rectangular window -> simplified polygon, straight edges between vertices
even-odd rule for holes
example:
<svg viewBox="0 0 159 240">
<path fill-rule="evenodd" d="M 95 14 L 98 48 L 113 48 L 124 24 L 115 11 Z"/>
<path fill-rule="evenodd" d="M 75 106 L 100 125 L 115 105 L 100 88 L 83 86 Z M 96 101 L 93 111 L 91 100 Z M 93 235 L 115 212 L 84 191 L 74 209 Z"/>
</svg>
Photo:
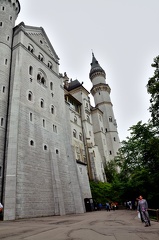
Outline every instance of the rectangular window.
<svg viewBox="0 0 159 240">
<path fill-rule="evenodd" d="M 33 118 L 33 114 L 31 113 L 30 112 L 29 118 L 32 123 Z"/>
<path fill-rule="evenodd" d="M 2 87 L 2 92 L 5 93 L 5 86 Z"/>
<path fill-rule="evenodd" d="M 43 126 L 45 129 L 45 120 L 43 118 Z"/>
<path fill-rule="evenodd" d="M 0 27 L 2 27 L 3 26 L 3 22 L 0 22 Z"/>
<path fill-rule="evenodd" d="M 5 59 L 5 65 L 7 65 L 8 61 L 9 60 Z"/>
<path fill-rule="evenodd" d="M 1 122 L 0 123 L 2 127 L 4 123 L 4 119 L 2 118 L 1 118 Z"/>
</svg>

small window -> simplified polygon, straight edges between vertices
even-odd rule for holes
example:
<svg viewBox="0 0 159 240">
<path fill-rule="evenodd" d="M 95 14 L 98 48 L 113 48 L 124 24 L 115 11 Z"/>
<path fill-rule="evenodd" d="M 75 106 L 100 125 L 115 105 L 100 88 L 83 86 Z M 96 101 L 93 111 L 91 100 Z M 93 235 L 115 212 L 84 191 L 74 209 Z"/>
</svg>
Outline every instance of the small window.
<svg viewBox="0 0 159 240">
<path fill-rule="evenodd" d="M 5 11 L 5 7 L 3 5 L 1 8 L 2 11 Z"/>
<path fill-rule="evenodd" d="M 9 16 L 9 20 L 12 21 L 12 16 Z"/>
<path fill-rule="evenodd" d="M 48 65 L 48 66 L 51 70 L 52 68 L 52 64 L 49 60 Z"/>
<path fill-rule="evenodd" d="M 46 87 L 46 80 L 44 74 L 41 72 L 40 71 L 37 75 L 37 79 L 38 83 L 39 83 Z"/>
<path fill-rule="evenodd" d="M 32 75 L 33 75 L 33 67 L 31 66 L 29 66 L 29 74 Z"/>
<path fill-rule="evenodd" d="M 114 136 L 114 141 L 116 141 L 116 138 Z"/>
<path fill-rule="evenodd" d="M 33 100 L 33 95 L 31 91 L 29 91 L 28 96 L 28 100 L 31 101 Z"/>
<path fill-rule="evenodd" d="M 43 42 L 44 41 L 40 40 L 40 43 L 43 44 Z"/>
<path fill-rule="evenodd" d="M 90 118 L 87 114 L 87 120 L 90 124 Z"/>
<path fill-rule="evenodd" d="M 40 53 L 39 52 L 38 59 L 43 62 L 44 60 L 44 58 L 42 54 Z"/>
<path fill-rule="evenodd" d="M 30 44 L 28 45 L 28 49 L 32 54 L 34 51 L 34 49 L 32 45 Z"/>
<path fill-rule="evenodd" d="M 2 92 L 5 93 L 5 86 L 2 87 Z"/>
<path fill-rule="evenodd" d="M 80 133 L 79 136 L 79 140 L 82 141 L 82 133 Z"/>
<path fill-rule="evenodd" d="M 93 151 L 93 155 L 95 158 L 95 151 Z"/>
<path fill-rule="evenodd" d="M 50 90 L 53 90 L 53 82 L 50 82 Z"/>
<path fill-rule="evenodd" d="M 53 125 L 53 132 L 57 133 L 57 126 L 55 125 Z"/>
<path fill-rule="evenodd" d="M 112 155 L 112 151 L 109 151 L 110 155 Z"/>
<path fill-rule="evenodd" d="M 57 148 L 56 150 L 56 154 L 59 154 L 59 150 Z"/>
<path fill-rule="evenodd" d="M 76 138 L 77 138 L 77 132 L 74 128 L 73 133 L 73 137 Z"/>
<path fill-rule="evenodd" d="M 0 22 L 0 27 L 2 27 L 3 26 L 3 22 Z"/>
<path fill-rule="evenodd" d="M 11 40 L 10 39 L 9 35 L 8 37 L 7 35 L 7 41 Z"/>
<path fill-rule="evenodd" d="M 74 116 L 74 122 L 77 123 L 77 116 Z"/>
<path fill-rule="evenodd" d="M 33 114 L 31 112 L 29 115 L 29 119 L 32 123 L 33 119 Z"/>
<path fill-rule="evenodd" d="M 41 99 L 40 104 L 41 108 L 44 108 L 44 101 L 45 100 Z"/>
<path fill-rule="evenodd" d="M 45 129 L 45 119 L 43 119 L 43 126 Z"/>
<path fill-rule="evenodd" d="M 44 145 L 44 150 L 46 151 L 48 149 L 47 145 Z"/>
<path fill-rule="evenodd" d="M 5 119 L 1 118 L 1 123 L 0 121 L 1 127 L 4 125 L 4 120 Z"/>
<path fill-rule="evenodd" d="M 106 127 L 105 130 L 106 133 L 108 131 Z"/>
<path fill-rule="evenodd" d="M 8 61 L 9 60 L 5 59 L 5 65 L 7 65 Z"/>
<path fill-rule="evenodd" d="M 112 117 L 110 115 L 109 120 L 109 122 L 112 122 Z"/>
<path fill-rule="evenodd" d="M 41 79 L 41 75 L 42 74 L 38 73 L 37 78 L 38 81 L 42 80 Z"/>
<path fill-rule="evenodd" d="M 53 105 L 51 105 L 51 112 L 53 115 L 55 110 Z"/>
<path fill-rule="evenodd" d="M 34 141 L 32 140 L 30 140 L 30 146 L 34 146 Z"/>
<path fill-rule="evenodd" d="M 42 77 L 41 80 L 41 84 L 46 85 L 46 82 L 44 77 Z"/>
</svg>

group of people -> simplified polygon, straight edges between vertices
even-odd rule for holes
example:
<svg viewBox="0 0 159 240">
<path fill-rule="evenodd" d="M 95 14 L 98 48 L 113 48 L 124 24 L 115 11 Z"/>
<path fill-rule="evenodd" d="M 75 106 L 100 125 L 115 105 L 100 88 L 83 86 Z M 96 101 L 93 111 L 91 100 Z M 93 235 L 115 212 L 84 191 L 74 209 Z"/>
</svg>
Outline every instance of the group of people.
<svg viewBox="0 0 159 240">
<path fill-rule="evenodd" d="M 105 206 L 107 211 L 114 210 L 116 210 L 118 206 L 118 203 L 114 202 L 108 203 L 110 202 L 106 202 L 106 205 Z"/>
</svg>

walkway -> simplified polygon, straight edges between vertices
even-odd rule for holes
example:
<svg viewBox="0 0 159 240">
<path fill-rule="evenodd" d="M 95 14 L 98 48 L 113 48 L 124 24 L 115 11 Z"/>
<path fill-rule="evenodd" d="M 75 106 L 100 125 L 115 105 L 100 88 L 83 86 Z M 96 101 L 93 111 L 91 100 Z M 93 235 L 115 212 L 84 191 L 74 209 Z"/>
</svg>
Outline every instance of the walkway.
<svg viewBox="0 0 159 240">
<path fill-rule="evenodd" d="M 17 240 L 21 239 L 28 240 L 159 240 L 159 222 L 152 222 L 150 227 L 144 227 L 144 225 L 137 217 L 136 211 L 118 210 L 108 212 L 104 210 L 102 211 L 90 212 L 88 213 L 75 215 L 63 216 L 58 216 L 38 218 L 4 222 L 0 222 L 0 239 L 11 240 Z"/>
</svg>

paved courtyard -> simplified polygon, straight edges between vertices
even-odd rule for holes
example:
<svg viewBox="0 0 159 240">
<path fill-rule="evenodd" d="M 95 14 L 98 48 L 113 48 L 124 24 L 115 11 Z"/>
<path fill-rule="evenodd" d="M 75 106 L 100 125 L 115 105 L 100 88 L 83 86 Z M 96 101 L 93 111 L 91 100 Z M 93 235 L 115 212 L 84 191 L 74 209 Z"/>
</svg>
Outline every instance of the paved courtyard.
<svg viewBox="0 0 159 240">
<path fill-rule="evenodd" d="M 90 212 L 88 213 L 75 215 L 46 217 L 41 218 L 27 219 L 12 221 L 4 222 L 0 222 L 0 239 L 11 240 L 17 240 L 21 239 L 28 240 L 94 240 L 159 240 L 159 222 L 151 222 L 151 227 L 144 227 L 144 225 L 137 217 L 136 211 L 120 210 L 112 211 L 108 212 L 103 210 L 103 211 Z"/>
</svg>

